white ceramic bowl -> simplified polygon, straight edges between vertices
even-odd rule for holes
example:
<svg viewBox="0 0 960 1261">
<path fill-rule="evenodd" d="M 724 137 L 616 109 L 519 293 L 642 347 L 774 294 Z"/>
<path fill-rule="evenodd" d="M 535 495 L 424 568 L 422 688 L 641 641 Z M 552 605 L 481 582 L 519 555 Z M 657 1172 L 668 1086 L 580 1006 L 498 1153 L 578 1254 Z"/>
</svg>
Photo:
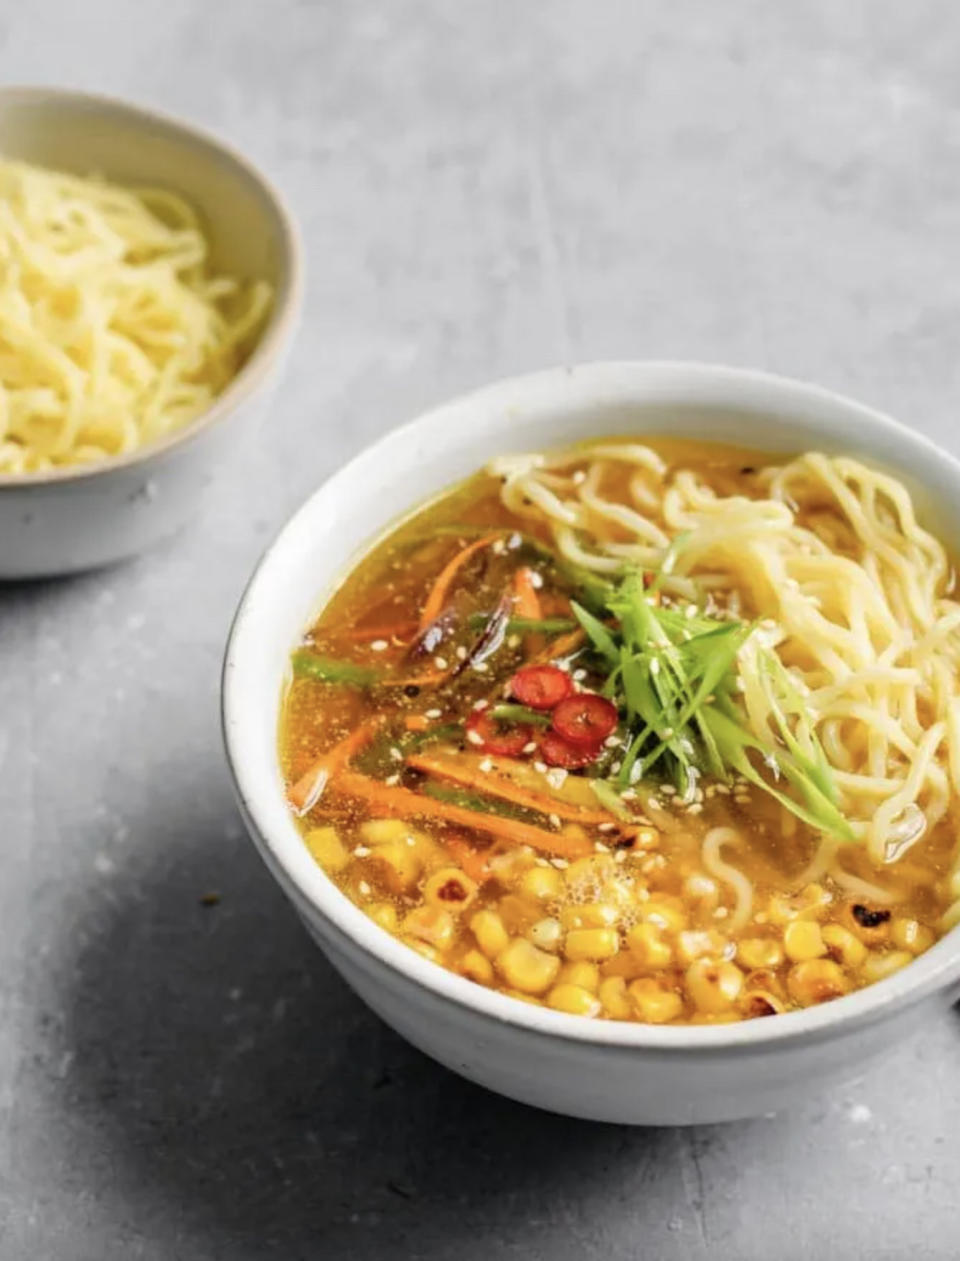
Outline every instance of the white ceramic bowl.
<svg viewBox="0 0 960 1261">
<path fill-rule="evenodd" d="M 806 1011 L 724 1026 L 670 1027 L 591 1021 L 528 1005 L 466 981 L 422 958 L 375 925 L 335 887 L 307 853 L 286 805 L 275 745 L 279 704 L 290 651 L 342 576 L 397 517 L 499 453 L 553 446 L 591 435 L 666 433 L 734 442 L 770 451 L 844 450 L 896 471 L 915 490 L 924 518 L 953 543 L 960 540 L 960 463 L 905 427 L 860 405 L 812 386 L 751 372 L 688 364 L 609 363 L 554 370 L 505 382 L 448 404 L 385 436 L 325 483 L 296 514 L 263 558 L 243 598 L 229 641 L 223 681 L 223 717 L 227 751 L 244 817 L 262 855 L 321 947 L 350 985 L 396 1030 L 446 1066 L 505 1095 L 557 1112 L 609 1121 L 652 1124 L 701 1123 L 770 1112 L 852 1076 L 917 1028 L 927 1011 L 954 998 L 960 978 L 960 936 L 953 932 L 899 974 L 851 995 Z"/>
<path fill-rule="evenodd" d="M 129 556 L 175 532 L 195 511 L 217 467 L 239 439 L 240 429 L 260 416 L 296 321 L 303 281 L 297 232 L 278 192 L 244 158 L 223 143 L 190 126 L 148 110 L 114 100 L 67 90 L 0 87 L 0 155 L 84 174 L 94 171 L 124 184 L 149 184 L 179 191 L 200 211 L 211 242 L 213 266 L 231 275 L 271 280 L 275 291 L 274 307 L 258 344 L 242 370 L 206 412 L 185 428 L 132 454 L 99 464 L 22 477 L 0 476 L 0 578 L 29 577 L 82 570 Z"/>
</svg>

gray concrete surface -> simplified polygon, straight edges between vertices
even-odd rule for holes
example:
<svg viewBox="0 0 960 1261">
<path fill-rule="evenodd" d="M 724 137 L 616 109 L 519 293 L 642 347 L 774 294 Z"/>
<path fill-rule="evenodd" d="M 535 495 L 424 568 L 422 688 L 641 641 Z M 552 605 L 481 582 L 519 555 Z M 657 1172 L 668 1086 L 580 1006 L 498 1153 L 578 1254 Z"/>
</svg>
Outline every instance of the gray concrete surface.
<svg viewBox="0 0 960 1261">
<path fill-rule="evenodd" d="M 308 942 L 241 833 L 221 756 L 217 717 L 218 665 L 230 616 L 253 561 L 284 518 L 318 481 L 369 439 L 433 401 L 501 375 L 562 360 L 625 355 L 703 357 L 800 374 L 864 397 L 957 449 L 960 205 L 960 11 L 950 0 L 559 3 L 149 0 L 25 3 L 0 2 L 0 75 L 5 81 L 67 83 L 139 97 L 222 130 L 276 175 L 300 215 L 311 265 L 305 323 L 266 436 L 238 457 L 197 527 L 173 544 L 122 568 L 74 580 L 0 588 L 0 1258 L 63 1261 L 521 1258 L 525 1261 L 956 1257 L 958 1249 L 960 1023 L 950 1011 L 853 1088 L 787 1116 L 695 1132 L 626 1130 L 570 1122 L 513 1106 L 459 1081 L 399 1042 L 347 991 Z"/>
</svg>

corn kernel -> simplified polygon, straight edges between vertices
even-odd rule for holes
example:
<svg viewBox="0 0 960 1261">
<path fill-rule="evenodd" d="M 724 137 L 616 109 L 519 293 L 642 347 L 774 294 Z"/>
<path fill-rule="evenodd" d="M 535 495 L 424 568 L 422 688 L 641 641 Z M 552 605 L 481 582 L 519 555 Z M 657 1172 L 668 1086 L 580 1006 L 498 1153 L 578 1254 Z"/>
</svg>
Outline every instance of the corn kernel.
<svg viewBox="0 0 960 1261">
<path fill-rule="evenodd" d="M 615 926 L 620 918 L 620 912 L 617 907 L 608 903 L 596 902 L 563 907 L 559 915 L 564 928 L 570 930 L 582 928 L 599 928 Z"/>
<path fill-rule="evenodd" d="M 521 896 L 540 902 L 558 899 L 563 893 L 564 883 L 560 872 L 551 867 L 533 866 L 523 872 L 518 882 L 517 888 Z"/>
<path fill-rule="evenodd" d="M 768 903 L 767 914 L 769 922 L 782 926 L 795 919 L 819 919 L 823 917 L 831 901 L 831 894 L 819 884 L 811 883 L 794 895 L 774 895 Z"/>
<path fill-rule="evenodd" d="M 597 997 L 587 989 L 571 984 L 559 984 L 550 991 L 547 998 L 547 1005 L 555 1010 L 571 1014 L 589 1017 L 595 1017 L 601 1011 L 601 1004 Z"/>
<path fill-rule="evenodd" d="M 498 910 L 502 920 L 510 933 L 520 933 L 538 919 L 542 917 L 543 909 L 541 905 L 529 899 L 512 894 L 507 894 L 499 900 Z"/>
<path fill-rule="evenodd" d="M 738 1007 L 746 1019 L 760 1018 L 783 1012 L 785 1007 L 780 998 L 769 991 L 758 989 L 749 989 L 742 992 L 737 1002 Z"/>
<path fill-rule="evenodd" d="M 912 962 L 913 956 L 908 950 L 896 950 L 883 953 L 871 952 L 862 967 L 862 974 L 865 980 L 872 983 L 885 978 Z"/>
<path fill-rule="evenodd" d="M 568 960 L 604 960 L 613 957 L 619 951 L 619 938 L 617 932 L 610 928 L 584 928 L 568 931 L 564 944 L 564 954 Z"/>
<path fill-rule="evenodd" d="M 368 915 L 381 927 L 390 932 L 396 932 L 398 927 L 398 913 L 396 908 L 391 902 L 380 902 L 366 909 Z"/>
<path fill-rule="evenodd" d="M 466 909 L 475 899 L 478 885 L 459 868 L 446 866 L 434 872 L 426 882 L 423 892 L 425 902 L 440 907 L 454 913 L 459 913 Z"/>
<path fill-rule="evenodd" d="M 699 1011 L 709 1013 L 721 1012 L 732 1006 L 738 997 L 743 985 L 743 973 L 733 963 L 702 957 L 690 964 L 685 973 L 685 982 L 690 998 Z"/>
<path fill-rule="evenodd" d="M 830 955 L 837 959 L 847 968 L 859 968 L 869 954 L 866 945 L 848 929 L 839 924 L 831 923 L 822 927 L 822 937 L 827 946 Z"/>
<path fill-rule="evenodd" d="M 487 957 L 478 950 L 472 949 L 465 953 L 460 962 L 459 969 L 462 975 L 475 982 L 485 985 L 490 985 L 494 978 L 493 966 Z"/>
<path fill-rule="evenodd" d="M 409 825 L 405 821 L 393 818 L 387 819 L 370 819 L 361 824 L 359 830 L 362 837 L 366 844 L 374 846 L 390 843 L 405 843 L 408 837 L 414 835 Z"/>
<path fill-rule="evenodd" d="M 830 959 L 818 958 L 796 963 L 790 970 L 787 976 L 787 987 L 790 997 L 799 1004 L 807 1006 L 841 996 L 849 990 L 850 984 L 837 963 Z"/>
<path fill-rule="evenodd" d="M 861 903 L 855 903 L 844 906 L 841 916 L 842 923 L 860 940 L 869 946 L 877 946 L 888 942 L 890 933 L 890 912 L 884 908 L 877 908 Z"/>
<path fill-rule="evenodd" d="M 934 941 L 934 935 L 931 930 L 914 919 L 904 918 L 897 918 L 890 924 L 890 934 L 892 942 L 901 949 L 910 951 L 914 955 L 920 954 L 930 947 Z"/>
<path fill-rule="evenodd" d="M 449 912 L 441 908 L 430 906 L 419 906 L 409 912 L 402 921 L 401 930 L 405 935 L 413 936 L 425 941 L 440 950 L 445 950 L 451 945 L 456 933 L 456 924 Z"/>
<path fill-rule="evenodd" d="M 636 925 L 627 932 L 626 941 L 628 948 L 643 965 L 653 968 L 662 968 L 670 966 L 673 961 L 673 953 L 671 948 L 663 938 L 662 930 L 656 924 L 645 922 Z"/>
<path fill-rule="evenodd" d="M 629 1020 L 632 1014 L 632 1009 L 627 994 L 626 981 L 621 977 L 609 977 L 601 981 L 599 988 L 599 998 L 605 1013 L 610 1018 L 620 1020 Z"/>
<path fill-rule="evenodd" d="M 554 982 L 560 967 L 559 958 L 539 949 L 523 938 L 514 938 L 498 955 L 495 961 L 496 967 L 508 986 L 528 994 L 540 994 L 547 990 Z"/>
<path fill-rule="evenodd" d="M 685 965 L 702 956 L 721 957 L 727 944 L 727 939 L 714 930 L 688 930 L 680 932 L 677 936 L 677 951 L 679 960 Z"/>
<path fill-rule="evenodd" d="M 409 846 L 403 841 L 379 843 L 373 851 L 370 860 L 382 863 L 386 869 L 384 873 L 388 883 L 398 892 L 411 889 L 419 880 L 422 870 L 422 862 L 414 848 Z"/>
<path fill-rule="evenodd" d="M 477 940 L 480 950 L 489 958 L 493 959 L 505 948 L 509 941 L 509 936 L 501 918 L 495 911 L 484 909 L 475 913 L 470 920 L 470 928 Z"/>
<path fill-rule="evenodd" d="M 648 965 L 642 962 L 632 950 L 621 950 L 618 954 L 602 962 L 600 966 L 600 972 L 603 977 L 622 977 L 629 980 L 639 976 L 649 970 Z"/>
<path fill-rule="evenodd" d="M 749 969 L 757 969 L 776 968 L 783 960 L 783 950 L 779 942 L 772 938 L 755 937 L 742 939 L 737 946 L 737 960 Z"/>
<path fill-rule="evenodd" d="M 558 981 L 575 985 L 596 992 L 600 983 L 600 973 L 596 963 L 584 960 L 564 963 L 558 975 Z"/>
<path fill-rule="evenodd" d="M 687 925 L 687 918 L 681 901 L 677 898 L 668 895 L 654 894 L 640 907 L 640 915 L 642 920 L 652 923 L 665 930 L 676 932 L 683 930 Z"/>
<path fill-rule="evenodd" d="M 696 871 L 684 880 L 684 891 L 688 897 L 704 904 L 711 909 L 719 903 L 719 888 L 717 882 L 710 877 Z"/>
<path fill-rule="evenodd" d="M 819 924 L 815 921 L 797 919 L 788 923 L 784 931 L 784 948 L 787 955 L 794 962 L 818 958 L 826 953 L 827 948 L 824 942 Z"/>
<path fill-rule="evenodd" d="M 335 873 L 344 869 L 351 860 L 351 855 L 341 840 L 335 828 L 328 826 L 309 830 L 305 837 L 305 842 L 309 851 L 316 861 L 328 872 Z"/>
<path fill-rule="evenodd" d="M 563 935 L 563 929 L 559 920 L 549 917 L 537 921 L 528 929 L 526 935 L 528 940 L 541 949 L 553 952 L 559 950 Z"/>
<path fill-rule="evenodd" d="M 629 996 L 639 1019 L 648 1023 L 664 1023 L 679 1017 L 683 1011 L 683 1002 L 680 996 L 674 991 L 666 989 L 657 981 L 650 978 L 642 978 L 632 982 L 627 988 Z"/>
</svg>

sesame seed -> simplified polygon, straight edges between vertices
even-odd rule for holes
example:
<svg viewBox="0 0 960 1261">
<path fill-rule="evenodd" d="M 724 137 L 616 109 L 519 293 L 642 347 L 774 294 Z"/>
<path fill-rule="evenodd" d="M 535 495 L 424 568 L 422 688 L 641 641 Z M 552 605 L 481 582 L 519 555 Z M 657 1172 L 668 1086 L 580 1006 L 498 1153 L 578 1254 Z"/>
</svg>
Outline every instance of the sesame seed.
<svg viewBox="0 0 960 1261">
<path fill-rule="evenodd" d="M 417 838 L 412 835 L 407 835 L 405 839 L 405 844 L 409 847 L 414 848 L 417 843 Z"/>
<path fill-rule="evenodd" d="M 486 699 L 480 699 L 474 703 L 473 708 L 474 711 L 481 711 L 489 706 L 489 701 Z"/>
<path fill-rule="evenodd" d="M 675 795 L 677 790 L 673 785 L 662 785 L 660 789 L 661 793 L 667 796 Z"/>
<path fill-rule="evenodd" d="M 466 647 L 462 645 L 458 645 L 455 650 L 457 658 L 462 661 L 466 659 L 467 655 L 467 651 Z"/>
<path fill-rule="evenodd" d="M 650 674 L 656 676 L 660 670 L 660 664 L 658 658 L 652 658 L 649 666 Z"/>
<path fill-rule="evenodd" d="M 568 775 L 566 770 L 558 767 L 550 769 L 546 774 L 546 779 L 551 788 L 558 790 L 562 787 Z"/>
<path fill-rule="evenodd" d="M 491 550 L 495 555 L 501 555 L 505 552 L 506 548 L 505 542 L 502 538 L 498 538 L 492 545 Z"/>
<path fill-rule="evenodd" d="M 599 840 L 594 841 L 594 847 L 597 852 L 609 853 L 609 847 Z"/>
<path fill-rule="evenodd" d="M 548 769 L 547 765 L 544 762 L 537 760 L 533 764 L 535 770 L 539 773 L 545 775 Z"/>
<path fill-rule="evenodd" d="M 625 862 L 627 857 L 627 853 L 626 850 L 617 850 L 614 855 L 614 859 L 615 863 L 621 864 Z"/>
<path fill-rule="evenodd" d="M 622 767 L 622 762 L 618 760 L 611 765 L 611 772 L 614 774 L 618 773 Z"/>
<path fill-rule="evenodd" d="M 371 886 L 365 881 L 361 880 L 358 884 L 358 890 L 361 895 L 365 897 L 369 896 L 371 892 Z"/>
<path fill-rule="evenodd" d="M 484 662 L 475 662 L 473 666 L 474 671 L 481 674 L 488 672 L 488 664 Z"/>
<path fill-rule="evenodd" d="M 353 851 L 354 857 L 363 858 L 369 855 L 371 851 L 370 851 L 369 847 L 362 845 L 357 845 Z"/>
<path fill-rule="evenodd" d="M 395 761 L 403 761 L 403 754 L 399 748 L 394 746 L 389 749 L 389 756 Z"/>
<path fill-rule="evenodd" d="M 686 813 L 693 815 L 702 813 L 703 807 L 700 803 L 693 803 L 686 808 Z"/>
<path fill-rule="evenodd" d="M 617 825 L 613 822 L 605 822 L 598 825 L 598 831 L 605 833 L 611 832 L 615 830 Z"/>
<path fill-rule="evenodd" d="M 754 917 L 754 922 L 758 924 L 766 924 L 768 919 L 767 913 L 762 912 L 758 912 Z"/>
<path fill-rule="evenodd" d="M 521 640 L 520 634 L 512 633 L 507 638 L 506 643 L 509 648 L 514 649 L 520 646 Z"/>
<path fill-rule="evenodd" d="M 674 734 L 674 728 L 667 726 L 669 727 L 664 728 L 660 734 L 663 740 L 669 740 L 673 738 Z"/>
<path fill-rule="evenodd" d="M 540 573 L 532 570 L 530 573 L 530 581 L 534 589 L 542 589 L 544 580 Z"/>
<path fill-rule="evenodd" d="M 587 677 L 586 669 L 580 668 L 573 672 L 572 678 L 576 681 L 581 681 Z"/>
<path fill-rule="evenodd" d="M 556 814 L 551 812 L 548 816 L 548 820 L 553 828 L 558 829 L 561 827 L 561 822 L 560 817 Z"/>
<path fill-rule="evenodd" d="M 477 731 L 469 730 L 466 734 L 466 738 L 468 742 L 476 746 L 481 746 L 485 743 L 483 738 Z"/>
<path fill-rule="evenodd" d="M 688 619 L 693 619 L 697 614 L 697 607 L 693 604 L 688 604 L 684 610 L 684 616 Z"/>
<path fill-rule="evenodd" d="M 426 713 L 423 715 L 429 719 L 435 719 L 441 717 L 442 711 L 438 708 L 432 708 L 424 712 Z"/>
<path fill-rule="evenodd" d="M 536 751 L 537 745 L 535 741 L 530 741 L 522 747 L 522 752 L 526 754 L 532 753 Z"/>
<path fill-rule="evenodd" d="M 522 537 L 518 532 L 513 532 L 507 541 L 507 546 L 513 550 L 521 546 L 522 542 Z"/>
<path fill-rule="evenodd" d="M 483 773 L 489 773 L 493 768 L 493 762 L 489 757 L 483 759 L 478 765 L 478 770 Z"/>
<path fill-rule="evenodd" d="M 721 795 L 730 795 L 731 789 L 728 784 L 718 783 L 712 786 L 716 794 Z"/>
<path fill-rule="evenodd" d="M 380 652 L 385 651 L 388 647 L 388 642 L 383 639 L 376 639 L 370 645 L 371 649 L 376 652 Z"/>
<path fill-rule="evenodd" d="M 624 800 L 635 800 L 637 795 L 635 790 L 631 788 L 627 788 L 620 793 L 621 799 Z"/>
<path fill-rule="evenodd" d="M 395 774 L 385 778 L 384 783 L 388 786 L 395 786 L 399 784 L 400 778 L 399 774 Z"/>
<path fill-rule="evenodd" d="M 727 907 L 723 906 L 718 906 L 714 912 L 714 918 L 719 919 L 724 919 L 728 917 L 729 911 Z"/>
<path fill-rule="evenodd" d="M 448 663 L 446 659 L 441 656 L 435 656 L 433 660 L 435 667 L 439 670 L 446 670 L 448 667 Z"/>
<path fill-rule="evenodd" d="M 583 470 L 576 470 L 572 475 L 571 479 L 574 485 L 581 485 L 586 479 L 587 473 Z"/>
<path fill-rule="evenodd" d="M 568 868 L 569 864 L 568 860 L 561 858 L 554 858 L 550 860 L 552 866 L 559 870 L 564 870 Z"/>
</svg>

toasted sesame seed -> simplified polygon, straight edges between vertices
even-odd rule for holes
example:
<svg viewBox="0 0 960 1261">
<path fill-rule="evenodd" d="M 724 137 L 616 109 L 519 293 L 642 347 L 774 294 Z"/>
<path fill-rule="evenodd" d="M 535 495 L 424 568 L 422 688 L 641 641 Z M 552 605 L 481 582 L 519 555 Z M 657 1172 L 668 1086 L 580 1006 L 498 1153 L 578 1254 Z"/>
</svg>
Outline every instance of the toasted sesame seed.
<svg viewBox="0 0 960 1261">
<path fill-rule="evenodd" d="M 697 614 L 697 607 L 693 604 L 688 604 L 684 610 L 684 616 L 688 619 L 693 619 Z"/>
<path fill-rule="evenodd" d="M 714 911 L 714 918 L 719 919 L 724 919 L 728 917 L 729 911 L 727 907 L 723 906 L 718 906 Z"/>
<path fill-rule="evenodd" d="M 617 850 L 614 855 L 614 859 L 615 863 L 621 864 L 625 862 L 627 858 L 627 850 Z"/>
<path fill-rule="evenodd" d="M 469 729 L 466 734 L 466 738 L 468 742 L 476 746 L 481 746 L 485 743 L 483 737 L 477 732 Z"/>
<path fill-rule="evenodd" d="M 676 794 L 676 788 L 671 785 L 661 785 L 660 791 L 663 795 L 672 796 Z"/>
<path fill-rule="evenodd" d="M 369 847 L 362 845 L 357 845 L 353 851 L 354 857 L 363 858 L 369 855 L 371 851 L 370 851 Z"/>
<path fill-rule="evenodd" d="M 586 670 L 582 668 L 578 668 L 573 673 L 572 678 L 577 682 L 584 680 L 587 676 Z"/>
<path fill-rule="evenodd" d="M 637 795 L 635 790 L 631 788 L 628 788 L 620 792 L 621 800 L 635 800 Z"/>
<path fill-rule="evenodd" d="M 467 651 L 466 647 L 462 645 L 458 645 L 455 650 L 457 658 L 462 661 L 466 659 L 467 655 Z"/>
<path fill-rule="evenodd" d="M 388 647 L 388 641 L 383 639 L 378 639 L 371 642 L 370 646 L 373 651 L 378 652 L 385 651 Z"/>
<path fill-rule="evenodd" d="M 474 703 L 473 708 L 474 711 L 481 711 L 489 706 L 489 701 L 486 699 L 480 699 Z"/>
<path fill-rule="evenodd" d="M 552 866 L 559 870 L 564 870 L 568 868 L 569 864 L 568 860 L 557 857 L 550 860 Z"/>
<path fill-rule="evenodd" d="M 764 912 L 759 912 L 753 917 L 755 923 L 762 925 L 768 923 L 768 915 Z"/>
<path fill-rule="evenodd" d="M 598 831 L 605 833 L 608 833 L 616 830 L 617 825 L 613 822 L 603 822 L 598 825 Z"/>
<path fill-rule="evenodd" d="M 532 570 L 530 572 L 530 581 L 534 589 L 542 589 L 544 581 L 542 576 L 538 571 Z"/>
<path fill-rule="evenodd" d="M 507 638 L 506 643 L 509 648 L 514 649 L 520 646 L 521 640 L 521 636 L 515 633 L 511 633 Z"/>
<path fill-rule="evenodd" d="M 493 761 L 488 757 L 481 760 L 481 761 L 478 765 L 478 770 L 483 773 L 489 773 L 493 768 Z"/>
<path fill-rule="evenodd" d="M 474 671 L 481 674 L 488 672 L 489 668 L 487 662 L 475 662 L 472 667 Z"/>
<path fill-rule="evenodd" d="M 614 774 L 618 773 L 622 767 L 622 762 L 618 760 L 611 764 L 611 772 Z"/>
<path fill-rule="evenodd" d="M 545 778 L 552 789 L 558 790 L 562 787 L 569 773 L 563 768 L 552 768 L 547 772 Z"/>
<path fill-rule="evenodd" d="M 448 662 L 443 656 L 435 656 L 433 660 L 435 667 L 439 670 L 446 670 L 448 667 Z"/>
<path fill-rule="evenodd" d="M 599 840 L 595 840 L 594 845 L 594 849 L 598 852 L 609 853 L 609 847 Z"/>
<path fill-rule="evenodd" d="M 614 734 L 606 738 L 603 745 L 608 748 L 613 748 L 620 747 L 621 743 L 620 738 Z"/>
<path fill-rule="evenodd" d="M 513 550 L 521 546 L 522 542 L 522 537 L 518 532 L 513 532 L 507 541 L 507 546 Z"/>
<path fill-rule="evenodd" d="M 522 747 L 522 752 L 526 754 L 532 753 L 536 751 L 537 745 L 535 741 L 530 741 Z"/>
<path fill-rule="evenodd" d="M 649 666 L 650 674 L 656 676 L 660 670 L 660 664 L 658 658 L 652 658 Z"/>
<path fill-rule="evenodd" d="M 385 779 L 384 782 L 387 786 L 395 786 L 399 784 L 400 778 L 399 774 L 393 774 Z"/>
<path fill-rule="evenodd" d="M 435 719 L 441 717 L 442 711 L 438 708 L 432 708 L 424 712 L 427 719 Z"/>
<path fill-rule="evenodd" d="M 686 813 L 693 815 L 695 815 L 703 812 L 703 806 L 699 803 L 693 803 L 686 807 Z"/>
<path fill-rule="evenodd" d="M 495 555 L 502 555 L 506 549 L 506 542 L 501 538 L 497 538 L 492 545 L 491 550 Z"/>
<path fill-rule="evenodd" d="M 365 897 L 369 896 L 371 892 L 371 886 L 366 881 L 362 880 L 358 884 L 358 892 Z"/>
<path fill-rule="evenodd" d="M 556 814 L 551 812 L 548 816 L 548 820 L 553 828 L 558 829 L 561 827 L 561 822 L 560 817 Z"/>
<path fill-rule="evenodd" d="M 541 774 L 546 774 L 548 767 L 544 762 L 537 760 L 533 764 L 535 770 Z"/>
<path fill-rule="evenodd" d="M 582 469 L 580 470 L 576 470 L 572 475 L 571 479 L 574 485 L 581 485 L 586 479 L 587 473 Z"/>
</svg>

